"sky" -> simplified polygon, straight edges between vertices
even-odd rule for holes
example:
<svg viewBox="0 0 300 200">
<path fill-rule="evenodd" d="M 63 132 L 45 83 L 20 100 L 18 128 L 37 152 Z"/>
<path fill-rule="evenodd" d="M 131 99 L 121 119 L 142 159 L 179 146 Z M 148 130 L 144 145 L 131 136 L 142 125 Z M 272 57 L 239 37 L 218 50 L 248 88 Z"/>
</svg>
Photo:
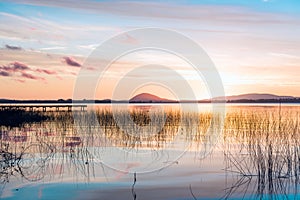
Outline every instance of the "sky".
<svg viewBox="0 0 300 200">
<path fill-rule="evenodd" d="M 126 34 L 128 44 L 133 44 L 140 41 L 125 32 L 139 28 L 155 27 L 175 31 L 193 40 L 205 51 L 216 67 L 223 83 L 225 95 L 234 95 L 246 93 L 270 93 L 280 95 L 300 96 L 299 92 L 300 80 L 300 0 L 224 0 L 174 1 L 128 1 L 66 0 L 49 1 L 29 0 L 0 1 L 0 98 L 15 99 L 64 99 L 73 98 L 75 85 L 81 70 L 85 67 L 92 72 L 103 61 L 100 54 L 93 67 L 86 66 L 87 60 L 96 48 L 101 48 L 101 44 L 119 34 Z M 151 93 L 166 98 L 176 98 L 176 93 L 169 88 L 151 81 L 151 75 L 157 79 L 168 80 L 177 85 L 180 90 L 185 90 L 181 81 L 176 77 L 172 76 L 166 71 L 154 71 L 150 66 L 143 71 L 138 70 L 129 77 L 124 76 L 140 66 L 151 65 L 161 65 L 166 66 L 180 74 L 193 90 L 197 99 L 210 98 L 210 93 L 203 77 L 198 76 L 191 65 L 177 56 L 166 52 L 145 50 L 140 50 L 122 56 L 107 68 L 103 77 L 98 83 L 94 92 L 94 97 L 98 99 L 112 98 L 119 82 L 125 78 L 138 79 L 148 77 L 149 85 L 137 85 L 133 91 L 122 91 L 119 98 L 137 94 L 143 92 Z M 186 99 L 192 98 L 186 95 Z"/>
</svg>

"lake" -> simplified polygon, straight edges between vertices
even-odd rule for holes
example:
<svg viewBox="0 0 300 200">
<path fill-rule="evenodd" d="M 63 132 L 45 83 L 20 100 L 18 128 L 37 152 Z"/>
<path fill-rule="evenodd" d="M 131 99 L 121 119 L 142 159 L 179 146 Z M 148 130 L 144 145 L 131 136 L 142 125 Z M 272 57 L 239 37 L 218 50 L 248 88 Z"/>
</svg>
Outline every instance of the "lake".
<svg viewBox="0 0 300 200">
<path fill-rule="evenodd" d="M 217 199 L 296 199 L 300 198 L 299 192 L 300 164 L 300 126 L 299 122 L 300 104 L 227 104 L 225 112 L 214 110 L 210 104 L 139 104 L 123 104 L 113 105 L 99 104 L 94 106 L 89 106 L 84 112 L 77 108 L 70 112 L 66 109 L 42 111 L 38 110 L 29 111 L 23 110 L 2 110 L 0 123 L 1 149 L 0 163 L 1 199 L 166 199 L 170 200 Z"/>
</svg>

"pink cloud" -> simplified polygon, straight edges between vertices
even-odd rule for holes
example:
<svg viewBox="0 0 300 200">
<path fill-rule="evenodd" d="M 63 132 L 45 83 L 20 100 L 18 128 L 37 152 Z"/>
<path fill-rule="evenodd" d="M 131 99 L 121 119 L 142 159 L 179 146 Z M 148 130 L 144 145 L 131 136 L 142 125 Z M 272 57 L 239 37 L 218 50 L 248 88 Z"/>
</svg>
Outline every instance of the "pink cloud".
<svg viewBox="0 0 300 200">
<path fill-rule="evenodd" d="M 23 63 L 16 61 L 14 62 L 12 62 L 6 65 L 0 66 L 0 76 L 7 77 L 12 77 L 13 80 L 23 83 L 26 79 L 37 80 L 46 80 L 43 77 L 35 75 L 34 73 L 37 73 L 51 75 L 57 75 L 57 72 L 52 70 L 37 68 L 39 69 L 33 69 L 31 68 L 27 65 Z"/>
<path fill-rule="evenodd" d="M 54 71 L 45 69 L 36 69 L 36 72 L 43 73 L 50 75 L 58 74 Z"/>
<path fill-rule="evenodd" d="M 139 41 L 137 39 L 130 35 L 126 33 L 125 36 L 125 37 L 122 41 L 123 43 L 132 44 L 139 44 Z"/>
<path fill-rule="evenodd" d="M 11 75 L 7 72 L 5 71 L 0 71 L 0 76 L 2 76 L 7 77 Z"/>
<path fill-rule="evenodd" d="M 12 63 L 15 70 L 26 70 L 30 69 L 26 64 L 19 62 L 15 61 L 17 62 Z"/>
<path fill-rule="evenodd" d="M 63 62 L 69 65 L 69 66 L 80 67 L 81 67 L 81 64 L 73 58 L 71 57 L 63 57 Z"/>
<path fill-rule="evenodd" d="M 40 76 L 34 75 L 34 73 L 37 73 L 51 75 L 57 75 L 57 72 L 52 70 L 37 68 L 39 69 L 33 69 L 31 68 L 27 65 L 23 63 L 16 61 L 6 65 L 0 66 L 0 76 L 9 77 L 13 77 L 12 79 L 14 80 L 22 83 L 25 82 L 25 79 L 38 80 L 44 80 L 46 79 Z"/>
<path fill-rule="evenodd" d="M 34 80 L 44 80 L 44 78 L 43 77 L 39 77 L 25 72 L 22 72 L 21 77 Z"/>
<path fill-rule="evenodd" d="M 13 79 L 18 82 L 23 83 L 26 81 L 22 79 Z"/>
<path fill-rule="evenodd" d="M 30 70 L 30 68 L 25 64 L 20 62 L 14 61 L 16 62 L 13 62 L 7 65 L 0 67 L 0 69 L 5 70 L 7 72 L 15 72 L 19 71 Z"/>
</svg>

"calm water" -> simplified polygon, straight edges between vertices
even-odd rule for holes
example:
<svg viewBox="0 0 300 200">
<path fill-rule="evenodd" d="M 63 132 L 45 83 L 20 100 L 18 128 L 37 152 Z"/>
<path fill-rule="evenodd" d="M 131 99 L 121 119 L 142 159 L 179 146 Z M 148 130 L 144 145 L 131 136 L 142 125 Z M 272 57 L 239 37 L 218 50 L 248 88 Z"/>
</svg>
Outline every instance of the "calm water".
<svg viewBox="0 0 300 200">
<path fill-rule="evenodd" d="M 90 107 L 84 112 L 79 111 L 69 112 L 29 112 L 5 113 L 11 117 L 21 117 L 11 122 L 1 120 L 1 170 L 0 174 L 1 188 L 0 195 L 2 199 L 193 199 L 298 199 L 300 164 L 299 116 L 300 106 L 296 104 L 281 105 L 271 104 L 241 104 L 227 105 L 225 118 L 219 113 L 212 114 L 212 107 L 207 104 L 199 104 L 196 110 L 194 105 L 186 107 L 182 110 L 178 104 L 167 104 L 159 105 L 141 105 L 119 105 L 115 106 L 101 105 Z"/>
</svg>

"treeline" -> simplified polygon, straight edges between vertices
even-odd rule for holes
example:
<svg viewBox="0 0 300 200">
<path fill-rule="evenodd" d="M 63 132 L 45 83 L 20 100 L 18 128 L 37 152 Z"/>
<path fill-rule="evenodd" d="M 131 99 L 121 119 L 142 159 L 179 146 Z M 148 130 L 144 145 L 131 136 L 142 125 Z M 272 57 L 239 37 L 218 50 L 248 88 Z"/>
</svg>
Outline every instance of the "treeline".
<svg viewBox="0 0 300 200">
<path fill-rule="evenodd" d="M 104 103 L 158 103 L 210 103 L 213 101 L 209 100 L 204 100 L 196 101 L 192 100 L 174 101 L 171 100 L 167 101 L 150 101 L 152 100 L 144 101 L 137 101 L 115 100 L 106 99 L 102 100 L 75 100 L 69 99 L 63 100 L 65 99 L 51 100 L 16 100 L 4 99 L 0 99 L 0 103 L 5 104 L 69 104 L 76 103 L 81 104 Z M 286 98 L 282 99 L 261 99 L 255 100 L 251 99 L 247 99 L 229 100 L 225 102 L 227 103 L 300 103 L 300 98 Z M 219 101 L 215 100 L 214 102 L 221 102 L 223 101 Z"/>
<path fill-rule="evenodd" d="M 248 99 L 230 100 L 226 102 L 228 103 L 300 103 L 300 98 L 287 98 L 285 99 L 260 99 L 256 100 Z"/>
</svg>

